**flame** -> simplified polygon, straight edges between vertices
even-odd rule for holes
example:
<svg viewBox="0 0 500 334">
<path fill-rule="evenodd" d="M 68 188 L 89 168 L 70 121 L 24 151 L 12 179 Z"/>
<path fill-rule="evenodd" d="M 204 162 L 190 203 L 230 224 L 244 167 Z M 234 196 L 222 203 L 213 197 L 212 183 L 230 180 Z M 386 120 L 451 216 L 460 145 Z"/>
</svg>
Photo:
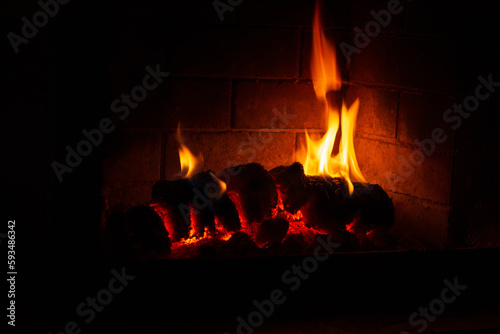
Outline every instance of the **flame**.
<svg viewBox="0 0 500 334">
<path fill-rule="evenodd" d="M 227 190 L 227 186 L 225 182 L 224 182 L 218 178 L 217 178 L 213 172 L 209 172 L 209 174 L 212 179 L 219 189 L 219 193 L 217 195 L 216 199 L 217 199 L 221 198 L 226 191 Z"/>
<path fill-rule="evenodd" d="M 179 154 L 181 169 L 181 173 L 184 177 L 188 178 L 194 175 L 197 170 L 201 164 L 202 160 L 201 154 L 196 156 L 190 151 L 184 143 L 184 141 L 181 135 L 180 122 L 179 122 L 176 135 L 176 139 L 179 144 Z"/>
<path fill-rule="evenodd" d="M 338 91 L 341 87 L 340 73 L 337 66 L 335 47 L 328 42 L 324 34 L 321 20 L 319 2 L 317 3 L 313 26 L 313 53 L 311 61 L 311 70 L 313 86 L 317 97 L 324 105 L 327 121 L 327 131 L 321 139 L 312 139 L 306 131 L 306 148 L 297 152 L 298 160 L 302 162 L 306 175 L 315 175 L 335 177 L 343 177 L 347 182 L 350 195 L 354 189 L 352 181 L 367 183 L 359 168 L 355 154 L 353 140 L 359 103 L 358 99 L 348 108 L 343 102 L 340 115 L 338 109 L 333 106 L 331 100 L 327 98 L 327 93 L 331 91 Z M 340 141 L 339 152 L 332 157 L 332 153 L 339 129 L 339 125 L 342 129 Z"/>
<path fill-rule="evenodd" d="M 317 98 L 326 102 L 326 93 L 333 90 L 336 91 L 341 89 L 341 80 L 335 59 L 336 59 L 336 54 L 335 47 L 329 44 L 324 34 L 320 13 L 319 0 L 316 5 L 316 10 L 313 25 L 313 52 L 311 62 L 311 67 L 312 79 Z"/>
</svg>

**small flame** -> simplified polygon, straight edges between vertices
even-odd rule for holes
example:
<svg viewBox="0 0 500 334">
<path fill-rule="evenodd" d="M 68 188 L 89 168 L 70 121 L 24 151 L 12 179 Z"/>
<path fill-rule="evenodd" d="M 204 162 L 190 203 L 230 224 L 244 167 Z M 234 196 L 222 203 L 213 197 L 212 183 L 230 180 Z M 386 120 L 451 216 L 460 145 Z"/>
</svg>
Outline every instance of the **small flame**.
<svg viewBox="0 0 500 334">
<path fill-rule="evenodd" d="M 219 191 L 216 197 L 217 199 L 221 198 L 226 191 L 227 190 L 227 186 L 225 182 L 224 182 L 218 178 L 216 176 L 213 172 L 209 172 L 209 174 L 212 179 L 219 189 Z"/>
<path fill-rule="evenodd" d="M 347 182 L 350 195 L 354 189 L 352 181 L 367 183 L 359 168 L 355 154 L 353 141 L 356 119 L 359 106 L 359 100 L 357 100 L 348 108 L 342 103 L 341 113 L 332 105 L 331 100 L 326 98 L 329 91 L 338 91 L 341 87 L 340 73 L 337 67 L 335 47 L 326 40 L 323 29 L 320 14 L 319 1 L 317 3 L 313 26 L 313 53 L 311 63 L 311 69 L 312 79 L 317 98 L 324 104 L 327 121 L 327 131 L 323 137 L 318 140 L 312 139 L 306 131 L 306 150 L 297 151 L 298 160 L 302 162 L 306 175 L 317 175 L 335 177 L 343 177 Z M 332 157 L 332 153 L 339 128 L 341 125 L 342 132 L 338 154 Z"/>
<path fill-rule="evenodd" d="M 176 135 L 176 138 L 179 144 L 179 154 L 181 169 L 181 173 L 184 177 L 188 178 L 194 175 L 197 170 L 201 164 L 202 160 L 201 154 L 196 156 L 187 148 L 181 135 L 181 131 L 180 122 L 179 122 Z"/>
</svg>

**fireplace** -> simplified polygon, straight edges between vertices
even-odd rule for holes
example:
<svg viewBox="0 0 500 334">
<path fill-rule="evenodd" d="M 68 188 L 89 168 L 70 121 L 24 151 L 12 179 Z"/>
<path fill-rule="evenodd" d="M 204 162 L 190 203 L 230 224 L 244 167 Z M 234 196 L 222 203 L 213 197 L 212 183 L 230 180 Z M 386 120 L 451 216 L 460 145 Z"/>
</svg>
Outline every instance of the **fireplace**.
<svg viewBox="0 0 500 334">
<path fill-rule="evenodd" d="M 471 55 L 460 53 L 460 40 L 454 31 L 436 25 L 435 30 L 418 21 L 420 11 L 431 12 L 430 8 L 390 1 L 373 7 L 356 1 L 351 5 L 326 2 L 318 13 L 322 42 L 314 42 L 313 16 L 314 6 L 307 4 L 295 5 L 304 12 L 298 15 L 276 13 L 280 5 L 276 4 L 263 16 L 257 14 L 258 6 L 241 4 L 232 10 L 221 8 L 214 2 L 212 11 L 183 16 L 196 9 L 180 8 L 168 11 L 159 4 L 117 14 L 109 63 L 112 111 L 119 120 L 117 133 L 107 144 L 103 163 L 102 210 L 103 226 L 112 212 L 125 212 L 137 205 L 151 205 L 151 192 L 156 181 L 185 178 L 181 166 L 179 144 L 197 162 L 196 171 L 224 172 L 228 168 L 257 162 L 268 172 L 279 166 L 288 166 L 300 160 L 300 148 L 305 147 L 306 138 L 327 138 L 328 108 L 347 109 L 355 105 L 358 113 L 355 133 L 352 137 L 354 163 L 349 173 L 359 169 L 363 181 L 381 186 L 393 201 L 395 216 L 390 235 L 399 241 L 385 246 L 385 250 L 432 249 L 469 246 L 494 246 L 498 241 L 498 229 L 491 216 L 473 225 L 474 210 L 468 212 L 461 203 L 475 200 L 468 196 L 471 173 L 467 166 L 467 153 L 477 151 L 469 142 L 477 136 L 479 118 L 474 111 L 480 106 L 493 107 L 497 100 L 492 72 L 467 72 Z M 323 66 L 318 74 L 311 73 L 311 66 Z M 332 84 L 320 75 L 337 76 Z M 176 11 L 184 13 L 179 19 L 169 16 Z M 318 93 L 319 85 L 331 85 Z M 338 138 L 333 151 L 340 149 Z M 157 5 L 164 9 L 154 14 Z"/>
<path fill-rule="evenodd" d="M 377 332 L 498 333 L 498 287 L 499 197 L 500 118 L 496 7 L 481 1 L 373 0 L 321 1 L 321 16 L 325 41 L 334 48 L 338 80 L 320 96 L 313 74 L 315 0 L 209 0 L 175 1 L 160 0 L 91 2 L 55 0 L 28 1 L 4 0 L 0 12 L 4 36 L 2 120 L 4 139 L 3 205 L 6 221 L 16 221 L 16 248 L 10 240 L 7 225 L 0 233 L 0 241 L 12 259 L 14 249 L 19 274 L 8 298 L 15 301 L 16 328 L 22 332 L 69 333 L 212 333 Z M 176 242 L 155 209 L 156 182 L 192 182 L 180 165 L 180 143 L 195 157 L 203 156 L 194 174 L 221 189 L 232 182 L 222 174 L 229 166 L 245 166 L 262 172 L 258 178 L 286 194 L 284 167 L 327 188 L 338 183 L 342 199 L 358 198 L 355 190 L 380 186 L 394 208 L 394 215 L 384 232 L 356 231 L 357 217 L 348 217 L 339 230 L 306 232 L 302 208 L 296 211 L 277 195 L 269 216 L 257 226 L 263 231 L 246 231 L 234 199 L 216 198 L 237 209 L 241 229 L 236 223 L 228 235 L 215 231 L 197 236 L 183 236 Z M 362 179 L 353 177 L 354 196 L 349 196 L 349 184 L 307 171 L 300 149 L 307 146 L 307 138 L 324 139 L 329 118 L 323 97 L 342 114 L 342 101 L 348 111 L 359 102 L 352 145 Z M 329 158 L 337 154 L 345 127 L 341 124 Z M 109 234 L 120 232 L 128 247 L 118 247 Z M 129 223 L 145 232 L 137 239 Z M 356 164 L 350 163 L 347 175 L 351 176 Z M 324 210 L 332 204 L 326 195 Z"/>
<path fill-rule="evenodd" d="M 264 174 L 248 183 L 258 184 L 269 175 L 277 187 L 276 167 L 292 167 L 297 160 L 306 165 L 299 155 L 309 138 L 325 138 L 329 116 L 324 105 L 336 107 L 340 116 L 343 102 L 348 110 L 359 101 L 355 132 L 352 137 L 357 165 L 367 183 L 380 186 L 393 204 L 394 216 L 386 233 L 357 248 L 345 236 L 340 243 L 349 246 L 337 251 L 338 268 L 348 271 L 353 262 L 373 271 L 356 270 L 336 283 L 364 285 L 363 277 L 384 268 L 382 275 L 373 281 L 384 289 L 389 299 L 409 310 L 416 305 L 396 295 L 401 283 L 392 282 L 389 277 L 398 273 L 389 263 L 395 263 L 410 274 L 412 261 L 431 261 L 431 267 L 447 278 L 453 270 L 440 268 L 439 262 L 457 264 L 465 258 L 461 277 L 472 280 L 476 256 L 493 257 L 500 239 L 495 188 L 498 182 L 498 137 L 492 125 L 498 123 L 497 75 L 493 71 L 491 56 L 463 44 L 481 41 L 480 20 L 462 25 L 456 22 L 468 17 L 468 8 L 418 2 L 376 1 L 322 2 L 320 15 L 325 40 L 334 47 L 338 81 L 319 94 L 311 64 L 315 55 L 314 2 L 232 2 L 216 1 L 193 5 L 152 2 L 147 5 L 128 5 L 114 11 L 110 29 L 108 70 L 110 113 L 117 127 L 111 138 L 104 143 L 102 193 L 101 229 L 106 232 L 107 224 L 129 222 L 156 212 L 166 226 L 170 215 L 163 213 L 157 197 L 181 196 L 169 186 L 203 172 L 202 186 L 214 182 L 222 194 L 228 180 L 220 175 L 230 167 L 261 166 Z M 252 309 L 251 292 L 246 296 L 236 282 L 227 282 L 228 266 L 249 276 L 241 281 L 265 280 L 260 265 L 278 281 L 289 266 L 312 255 L 319 241 L 315 238 L 297 252 L 294 242 L 286 251 L 266 241 L 259 242 L 255 233 L 236 227 L 230 236 L 190 235 L 191 223 L 184 235 L 169 229 L 168 251 L 151 257 L 150 248 L 132 259 L 157 259 L 153 262 L 135 263 L 149 278 L 158 276 L 149 292 L 159 291 L 168 296 L 170 289 L 158 287 L 170 271 L 183 272 L 168 282 L 182 291 L 202 283 L 193 278 L 200 271 L 215 269 L 206 280 L 219 290 L 239 291 L 242 300 L 236 300 L 226 291 L 222 298 L 245 312 Z M 338 295 L 350 313 L 370 314 L 384 294 L 372 292 L 364 300 L 365 308 L 349 300 L 348 291 Z M 219 294 L 206 292 L 186 293 L 191 299 L 199 297 L 206 300 L 192 312 L 206 321 L 218 312 L 206 310 Z M 407 298 L 414 300 L 437 284 L 421 273 L 408 280 L 413 284 L 424 283 Z M 281 318 L 288 321 L 299 311 L 308 319 L 324 316 L 316 305 L 310 313 L 286 305 Z M 294 222 L 290 217 L 272 226 L 280 236 L 276 242 L 282 246 Z M 321 285 L 302 293 L 320 295 L 329 282 L 320 279 Z M 189 159 L 183 162 L 182 154 L 197 161 L 196 173 L 188 175 Z M 259 296 L 270 291 L 268 282 L 256 284 Z M 348 132 L 342 125 L 332 151 L 340 150 L 339 134 Z M 229 306 L 222 309 L 231 314 L 235 332 L 237 316 Z M 189 307 L 190 303 L 179 301 L 180 291 L 173 298 L 180 307 Z M 343 288 L 335 286 L 326 294 L 330 299 Z M 242 204 L 228 196 L 240 216 Z M 317 299 L 300 295 L 299 299 L 307 303 Z M 348 234 L 354 219 L 343 223 Z M 149 320 L 159 315 L 149 308 Z M 325 269 L 332 278 L 335 268 Z M 280 197 L 271 209 L 279 208 Z M 363 231 L 367 239 L 371 228 Z M 135 300 L 142 300 L 136 290 Z M 330 307 L 340 313 L 346 310 Z"/>
</svg>

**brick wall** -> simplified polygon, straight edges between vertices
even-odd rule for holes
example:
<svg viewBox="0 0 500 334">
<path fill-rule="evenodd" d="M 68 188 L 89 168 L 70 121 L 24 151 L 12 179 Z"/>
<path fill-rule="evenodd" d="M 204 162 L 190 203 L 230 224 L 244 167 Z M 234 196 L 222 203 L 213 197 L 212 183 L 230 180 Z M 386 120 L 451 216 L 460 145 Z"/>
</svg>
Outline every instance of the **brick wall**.
<svg viewBox="0 0 500 334">
<path fill-rule="evenodd" d="M 320 132 L 324 123 L 322 110 L 315 97 L 310 78 L 309 62 L 314 1 L 244 1 L 220 21 L 210 1 L 169 4 L 152 1 L 142 5 L 124 5 L 114 11 L 110 36 L 108 74 L 111 101 L 141 82 L 146 66 L 158 65 L 172 74 L 140 104 L 120 126 L 112 140 L 108 142 L 104 162 L 104 212 L 120 205 L 127 207 L 149 201 L 151 185 L 158 179 L 175 178 L 179 170 L 175 131 L 177 124 L 181 120 L 186 144 L 195 152 L 204 154 L 204 168 L 220 172 L 230 160 L 242 163 L 256 161 L 269 168 L 294 162 L 294 149 L 303 141 L 304 129 Z M 422 244 L 443 245 L 446 241 L 452 189 L 455 135 L 442 119 L 443 112 L 459 101 L 461 53 L 457 51 L 456 35 L 458 31 L 450 19 L 450 8 L 435 6 L 430 2 L 404 2 L 402 13 L 392 15 L 390 23 L 348 62 L 338 48 L 338 60 L 342 70 L 343 95 L 350 104 L 357 97 L 361 101 L 355 143 L 360 168 L 370 182 L 381 184 L 395 201 L 397 220 L 395 229 L 421 240 Z M 370 10 L 379 11 L 386 8 L 388 1 L 328 1 L 324 7 L 324 22 L 329 36 L 335 39 L 337 46 L 342 42 L 354 45 L 355 25 L 363 30 L 367 22 L 373 21 Z M 400 173 L 402 161 L 416 155 L 419 148 L 414 141 L 430 138 L 433 129 L 441 127 L 448 139 L 437 145 L 435 152 L 409 174 Z M 274 110 L 282 111 L 295 115 L 283 129 L 272 129 Z"/>
</svg>

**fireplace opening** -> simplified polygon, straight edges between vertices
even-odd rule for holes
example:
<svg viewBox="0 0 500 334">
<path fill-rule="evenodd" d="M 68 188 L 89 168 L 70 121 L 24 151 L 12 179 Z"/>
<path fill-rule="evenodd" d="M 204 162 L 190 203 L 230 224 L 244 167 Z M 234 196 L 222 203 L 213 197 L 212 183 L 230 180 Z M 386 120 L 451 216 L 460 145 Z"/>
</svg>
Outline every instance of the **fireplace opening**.
<svg viewBox="0 0 500 334">
<path fill-rule="evenodd" d="M 113 102 L 111 109 L 123 122 L 108 145 L 103 164 L 102 243 L 105 256 L 110 259 L 161 259 L 310 254 L 320 240 L 330 237 L 340 244 L 339 252 L 430 250 L 461 247 L 495 247 L 500 235 L 495 223 L 470 224 L 474 209 L 464 218 L 462 204 L 471 198 L 463 194 L 470 176 L 464 152 L 472 150 L 465 139 L 476 131 L 473 110 L 477 105 L 495 106 L 495 77 L 490 72 L 478 72 L 471 81 L 469 72 L 459 70 L 468 61 L 458 50 L 460 41 L 453 32 L 427 31 L 415 21 L 411 3 L 400 3 L 369 12 L 371 16 L 361 16 L 362 9 L 319 1 L 302 14 L 290 16 L 289 22 L 273 21 L 269 17 L 251 18 L 241 5 L 234 16 L 226 12 L 222 21 L 204 17 L 174 19 L 168 29 L 158 30 L 163 18 L 158 17 L 143 25 L 136 25 L 116 42 L 126 54 L 115 54 L 110 63 Z"/>
</svg>

